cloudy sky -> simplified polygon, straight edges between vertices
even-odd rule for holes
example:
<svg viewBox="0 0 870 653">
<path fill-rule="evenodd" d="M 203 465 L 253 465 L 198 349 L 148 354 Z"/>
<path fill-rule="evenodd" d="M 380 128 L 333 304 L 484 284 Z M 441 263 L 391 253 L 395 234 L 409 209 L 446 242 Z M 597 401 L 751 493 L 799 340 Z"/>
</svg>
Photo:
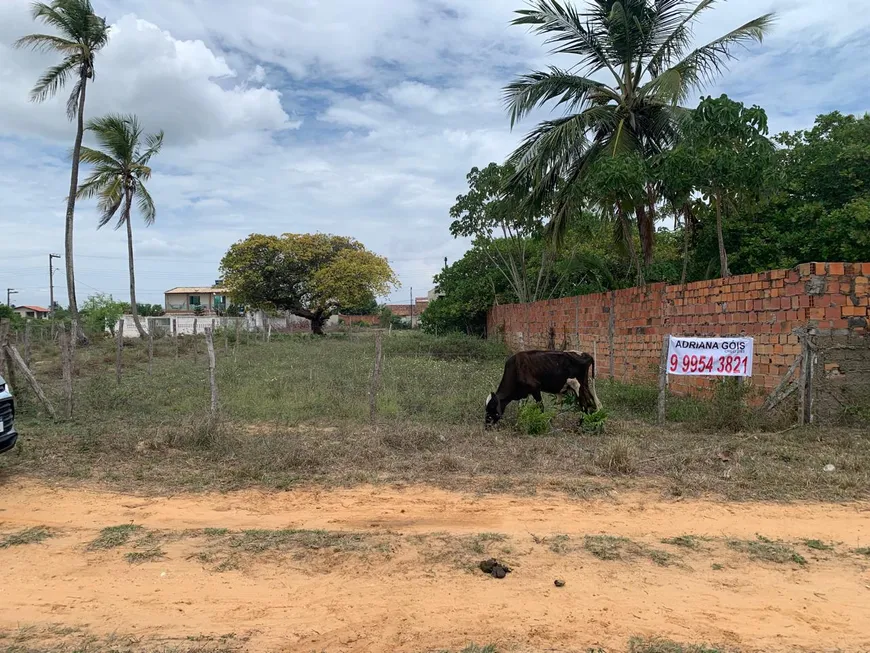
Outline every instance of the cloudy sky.
<svg viewBox="0 0 870 653">
<path fill-rule="evenodd" d="M 94 0 L 95 9 L 112 24 L 111 41 L 97 59 L 97 80 L 89 89 L 87 115 L 135 111 L 149 130 L 165 129 L 167 145 L 153 164 L 155 172 L 150 189 L 158 205 L 157 223 L 149 229 L 135 223 L 139 301 L 163 303 L 163 291 L 173 286 L 211 284 L 226 247 L 251 233 L 324 232 L 353 236 L 391 261 L 403 284 L 392 300 L 425 294 L 444 259 L 460 258 L 467 244 L 450 238 L 448 212 L 471 167 L 505 159 L 531 122 L 512 132 L 500 101 L 500 88 L 516 75 L 549 63 L 540 39 L 508 24 L 522 0 L 259 0 L 249 9 L 236 0 Z M 69 184 L 68 153 L 75 131 L 65 117 L 61 100 L 33 106 L 27 92 L 42 70 L 56 60 L 51 56 L 10 49 L 14 39 L 38 29 L 29 18 L 29 0 L 0 0 L 0 290 L 18 288 L 13 303 L 48 305 L 47 253 L 63 253 L 64 198 Z M 731 0 L 720 4 L 696 30 L 699 43 L 769 10 L 780 12 L 776 32 L 764 45 L 744 54 L 712 91 L 767 108 L 774 131 L 811 126 L 815 114 L 836 109 L 847 112 L 870 111 L 870 14 L 863 0 Z M 127 296 L 124 232 L 98 231 L 93 203 L 79 206 L 76 221 L 76 265 L 80 298 L 97 291 Z M 56 296 L 66 304 L 63 273 L 56 274 Z"/>
</svg>

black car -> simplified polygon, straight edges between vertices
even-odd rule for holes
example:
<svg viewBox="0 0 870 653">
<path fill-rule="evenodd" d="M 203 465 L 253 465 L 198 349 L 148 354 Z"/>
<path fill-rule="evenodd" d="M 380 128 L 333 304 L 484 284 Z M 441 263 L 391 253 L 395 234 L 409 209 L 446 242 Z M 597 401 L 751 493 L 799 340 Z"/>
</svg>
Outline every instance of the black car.
<svg viewBox="0 0 870 653">
<path fill-rule="evenodd" d="M 0 453 L 8 451 L 12 449 L 17 441 L 18 435 L 14 427 L 14 417 L 15 411 L 14 402 L 11 389 L 5 381 L 0 375 Z"/>
</svg>

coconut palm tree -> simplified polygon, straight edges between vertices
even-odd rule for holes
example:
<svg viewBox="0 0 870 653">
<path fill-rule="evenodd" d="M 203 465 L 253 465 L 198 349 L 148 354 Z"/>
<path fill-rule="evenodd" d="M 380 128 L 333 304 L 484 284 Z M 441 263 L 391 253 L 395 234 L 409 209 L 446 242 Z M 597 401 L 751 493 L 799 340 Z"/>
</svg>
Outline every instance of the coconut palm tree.
<svg viewBox="0 0 870 653">
<path fill-rule="evenodd" d="M 87 130 L 93 134 L 103 150 L 81 147 L 81 160 L 94 168 L 91 174 L 78 189 L 77 195 L 82 199 L 98 197 L 98 209 L 100 213 L 98 228 L 105 226 L 117 216 L 116 229 L 126 225 L 127 236 L 131 310 L 135 325 L 141 337 L 147 337 L 139 318 L 135 290 L 134 258 L 131 215 L 134 198 L 146 226 L 153 224 L 156 217 L 156 209 L 152 198 L 144 184 L 151 176 L 150 159 L 161 150 L 164 135 L 162 131 L 158 133 L 145 136 L 137 117 L 132 115 L 111 115 L 88 121 Z"/>
<path fill-rule="evenodd" d="M 33 88 L 30 95 L 32 102 L 41 102 L 56 95 L 72 78 L 75 82 L 66 106 L 67 115 L 70 120 L 77 119 L 77 129 L 72 155 L 71 179 L 65 219 L 65 262 L 70 316 L 78 324 L 78 310 L 76 297 L 73 252 L 73 230 L 76 194 L 80 161 L 80 153 L 84 130 L 84 111 L 88 81 L 94 79 L 94 61 L 96 53 L 108 42 L 108 30 L 105 19 L 95 15 L 90 0 L 54 0 L 49 4 L 37 2 L 32 5 L 32 18 L 56 30 L 56 34 L 30 34 L 16 41 L 15 47 L 47 52 L 55 52 L 63 57 L 61 62 L 45 71 Z M 79 327 L 79 340 L 85 340 L 83 333 Z"/>
<path fill-rule="evenodd" d="M 598 159 L 629 153 L 651 159 L 679 140 L 681 119 L 685 112 L 680 106 L 692 92 L 717 78 L 738 47 L 761 41 L 773 23 L 774 14 L 765 14 L 702 46 L 691 49 L 693 28 L 699 17 L 714 5 L 715 0 L 588 0 L 583 12 L 560 0 L 531 0 L 529 9 L 519 10 L 513 25 L 528 25 L 532 31 L 545 37 L 553 53 L 573 57 L 577 62 L 569 68 L 553 67 L 523 75 L 503 89 L 512 127 L 536 108 L 552 102 L 566 111 L 564 116 L 542 122 L 531 131 L 509 159 L 518 170 L 510 185 L 534 185 L 531 203 L 540 203 L 546 196 L 555 195 L 555 209 L 549 228 L 557 243 L 568 226 L 570 189 L 582 180 Z M 658 190 L 652 179 L 647 183 L 648 202 L 635 204 L 634 208 L 646 266 L 652 261 L 655 215 Z"/>
</svg>

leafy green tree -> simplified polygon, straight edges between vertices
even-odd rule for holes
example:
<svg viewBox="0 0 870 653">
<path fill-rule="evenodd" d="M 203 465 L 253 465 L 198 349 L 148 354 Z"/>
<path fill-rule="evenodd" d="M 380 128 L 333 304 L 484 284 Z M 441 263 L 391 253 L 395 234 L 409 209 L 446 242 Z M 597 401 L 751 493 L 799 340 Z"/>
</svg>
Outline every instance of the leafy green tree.
<svg viewBox="0 0 870 653">
<path fill-rule="evenodd" d="M 88 81 L 94 80 L 95 54 L 108 43 L 109 33 L 105 19 L 97 16 L 89 0 L 54 0 L 50 3 L 35 2 L 32 6 L 32 18 L 55 30 L 55 34 L 30 34 L 16 41 L 15 46 L 45 52 L 55 52 L 63 57 L 61 62 L 45 71 L 31 91 L 31 101 L 41 102 L 56 95 L 72 77 L 75 81 L 66 106 L 68 119 L 78 121 L 72 155 L 71 179 L 65 218 L 65 258 L 69 308 L 73 320 L 77 322 L 78 310 L 76 298 L 73 250 L 73 232 L 75 205 L 80 162 L 80 154 L 84 131 L 84 111 Z M 84 340 L 84 335 L 80 332 L 79 337 Z"/>
<path fill-rule="evenodd" d="M 99 197 L 98 208 L 100 212 L 99 229 L 117 217 L 116 229 L 126 226 L 129 271 L 130 297 L 133 319 L 140 337 L 148 336 L 142 326 L 136 301 L 134 259 L 131 212 L 134 199 L 146 226 L 152 225 L 156 217 L 156 210 L 152 197 L 144 185 L 151 177 L 150 160 L 160 151 L 163 141 L 163 132 L 145 136 L 136 115 L 111 115 L 89 121 L 87 129 L 92 132 L 103 150 L 81 147 L 81 159 L 95 168 L 78 190 L 78 197 L 83 198 Z"/>
<path fill-rule="evenodd" d="M 477 248 L 488 258 L 491 265 L 504 277 L 518 300 L 523 303 L 535 301 L 547 292 L 548 270 L 552 261 L 552 253 L 547 248 L 535 246 L 543 231 L 543 220 L 539 212 L 531 212 L 524 204 L 524 190 L 516 187 L 506 192 L 505 185 L 515 172 L 513 166 L 491 163 L 483 169 L 473 167 L 467 176 L 469 192 L 459 196 L 449 213 L 453 221 L 449 227 L 453 237 L 470 237 Z M 536 274 L 531 273 L 532 268 L 537 270 Z"/>
<path fill-rule="evenodd" d="M 430 333 L 456 331 L 471 334 L 484 335 L 486 327 L 486 314 L 495 302 L 510 303 L 518 301 L 511 285 L 503 274 L 492 266 L 489 254 L 476 244 L 461 258 L 436 275 L 434 280 L 440 295 L 430 303 L 421 316 L 422 329 Z"/>
<path fill-rule="evenodd" d="M 342 307 L 342 314 L 351 316 L 372 315 L 379 313 L 379 306 L 376 298 L 372 293 L 361 302 L 358 305 Z"/>
<path fill-rule="evenodd" d="M 775 160 L 774 144 L 768 139 L 767 115 L 758 105 L 748 108 L 722 94 L 720 98 L 705 97 L 685 125 L 685 138 L 672 154 L 679 168 L 689 172 L 694 186 L 714 206 L 721 277 L 730 277 L 723 227 L 724 218 L 728 213 L 752 206 L 769 186 L 771 173 Z"/>
<path fill-rule="evenodd" d="M 285 234 L 278 236 L 254 234 L 231 246 L 221 262 L 221 275 L 233 298 L 254 308 L 285 310 L 310 320 L 313 334 L 322 334 L 325 321 L 346 306 L 358 306 L 373 296 L 384 296 L 399 283 L 387 260 L 366 250 L 362 244 L 352 238 L 323 234 Z"/>
<path fill-rule="evenodd" d="M 576 186 L 600 159 L 633 153 L 648 161 L 678 142 L 683 111 L 679 106 L 698 88 L 716 78 L 737 47 L 761 41 L 773 23 L 773 14 L 765 14 L 706 44 L 692 49 L 692 32 L 699 17 L 714 5 L 713 0 L 589 0 L 582 12 L 569 3 L 552 0 L 531 0 L 530 8 L 518 11 L 513 25 L 528 25 L 535 33 L 545 36 L 553 54 L 572 56 L 576 64 L 566 69 L 555 67 L 521 76 L 503 91 L 512 126 L 535 109 L 554 101 L 567 115 L 542 122 L 530 132 L 509 160 L 518 168 L 510 185 L 534 189 L 531 199 L 534 204 L 554 195 L 550 232 L 558 240 L 566 232 Z M 647 265 L 653 260 L 656 186 L 652 179 L 647 184 L 648 202 L 634 205 L 644 261 Z"/>
<path fill-rule="evenodd" d="M 97 293 L 87 298 L 80 311 L 86 326 L 93 333 L 103 334 L 107 328 L 113 336 L 115 332 L 115 325 L 129 307 L 125 302 L 116 302 L 110 294 Z"/>
</svg>

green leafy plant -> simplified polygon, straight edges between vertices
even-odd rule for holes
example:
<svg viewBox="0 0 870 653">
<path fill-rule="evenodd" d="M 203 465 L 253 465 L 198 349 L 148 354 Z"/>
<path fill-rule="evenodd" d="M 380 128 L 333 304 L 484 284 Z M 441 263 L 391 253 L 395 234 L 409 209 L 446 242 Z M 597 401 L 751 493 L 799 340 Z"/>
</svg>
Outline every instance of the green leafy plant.
<svg viewBox="0 0 870 653">
<path fill-rule="evenodd" d="M 540 435 L 548 432 L 553 418 L 555 417 L 555 412 L 542 410 L 536 403 L 524 403 L 520 408 L 518 413 L 517 424 L 518 429 L 529 435 Z"/>
<path fill-rule="evenodd" d="M 602 409 L 590 414 L 584 414 L 582 418 L 581 427 L 583 431 L 591 433 L 600 433 L 604 432 L 608 415 L 606 411 Z"/>
</svg>

